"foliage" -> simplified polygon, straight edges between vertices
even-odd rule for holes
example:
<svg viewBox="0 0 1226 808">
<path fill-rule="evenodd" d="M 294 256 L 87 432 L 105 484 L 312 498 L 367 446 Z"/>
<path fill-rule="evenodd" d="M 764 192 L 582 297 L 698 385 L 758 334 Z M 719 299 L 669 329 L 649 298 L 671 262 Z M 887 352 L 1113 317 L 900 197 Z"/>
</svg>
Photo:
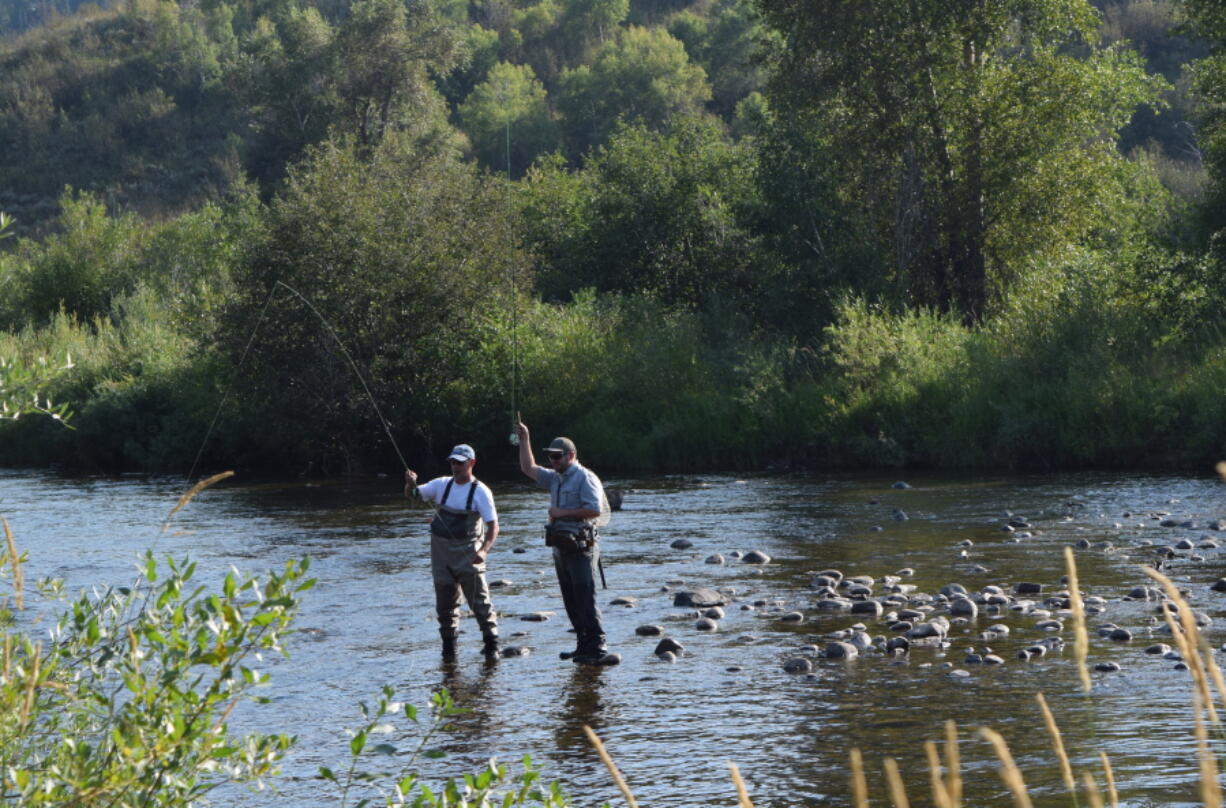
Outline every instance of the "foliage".
<svg viewBox="0 0 1226 808">
<path fill-rule="evenodd" d="M 436 793 L 413 771 L 419 757 L 442 758 L 446 753 L 428 745 L 438 733 L 446 730 L 450 718 L 469 711 L 456 705 L 447 689 L 436 691 L 430 698 L 428 720 L 423 724 L 418 707 L 393 701 L 394 691 L 385 685 L 373 708 L 362 702 L 359 706 L 366 724 L 350 732 L 350 759 L 348 768 L 339 774 L 329 767 L 320 767 L 319 777 L 340 789 L 340 808 L 349 806 L 351 792 L 369 789 L 378 796 L 360 799 L 356 804 L 360 806 L 379 800 L 383 805 L 419 808 L 486 808 L 530 805 L 545 808 L 564 808 L 567 802 L 558 783 L 544 784 L 530 757 L 524 756 L 522 773 L 511 778 L 506 767 L 491 759 L 485 769 L 474 775 L 464 775 L 461 781 L 449 780 Z M 371 744 L 378 736 L 395 734 L 398 728 L 391 722 L 401 716 L 421 732 L 413 749 L 406 758 L 393 743 Z M 367 769 L 376 754 L 381 762 L 398 756 L 397 771 Z"/>
<path fill-rule="evenodd" d="M 365 163 L 354 145 L 330 144 L 315 150 L 310 161 L 291 174 L 285 192 L 269 209 L 266 236 L 236 276 L 237 300 L 227 311 L 219 337 L 236 368 L 252 335 L 258 333 L 239 380 L 247 423 L 232 426 L 249 441 L 244 454 L 335 469 L 355 467 L 384 436 L 372 404 L 377 403 L 393 427 L 429 445 L 432 430 L 447 423 L 448 414 L 438 406 L 440 391 L 465 374 L 474 352 L 474 323 L 483 311 L 500 308 L 521 281 L 525 259 L 511 241 L 513 229 L 502 188 L 445 152 L 398 141 L 385 141 Z M 367 380 L 374 402 L 361 384 Z"/>
<path fill-rule="evenodd" d="M 818 199 L 831 195 L 860 222 L 856 227 L 888 251 L 869 275 L 891 277 L 909 299 L 943 310 L 957 310 L 970 322 L 979 322 L 1007 289 L 1001 270 L 1079 242 L 1096 223 L 1102 177 L 1112 174 L 1113 139 L 1138 103 L 1152 101 L 1162 81 L 1145 75 L 1133 53 L 1094 46 L 1095 15 L 1085 0 L 990 0 L 968 8 L 943 2 L 814 3 L 800 6 L 781 0 L 760 0 L 768 22 L 789 37 L 776 65 L 770 91 L 774 113 L 798 128 L 819 162 Z"/>
<path fill-rule="evenodd" d="M 507 172 L 511 176 L 520 176 L 539 155 L 554 150 L 559 144 L 557 128 L 549 110 L 546 91 L 529 67 L 500 62 L 491 69 L 486 79 L 474 89 L 458 110 L 464 130 L 472 142 L 474 151 L 482 165 L 493 170 Z"/>
<path fill-rule="evenodd" d="M 223 783 L 260 781 L 271 775 L 291 739 L 280 735 L 232 736 L 226 723 L 231 711 L 243 700 L 263 701 L 255 692 L 269 677 L 251 665 L 257 653 L 283 652 L 282 637 L 297 610 L 299 594 L 312 585 L 305 562 L 289 562 L 284 571 L 262 579 L 228 574 L 218 594 L 194 584 L 195 563 L 167 560 L 164 573 L 152 555 L 147 553 L 139 579 L 132 585 L 78 598 L 56 626 L 45 646 L 26 635 L 6 630 L 0 742 L 5 791 L 24 805 L 100 804 L 181 806 L 198 800 Z"/>
<path fill-rule="evenodd" d="M 753 194 L 754 157 L 748 147 L 728 142 L 718 124 L 704 118 L 681 119 L 666 132 L 657 133 L 641 125 L 620 127 L 606 146 L 596 150 L 582 171 L 572 177 L 560 162 L 544 163 L 534 169 L 524 190 L 528 241 L 545 260 L 537 283 L 547 300 L 565 299 L 581 288 L 657 295 L 670 305 L 701 306 L 716 300 L 736 301 L 750 311 L 761 297 L 752 288 L 767 281 L 747 221 L 756 202 Z"/>
<path fill-rule="evenodd" d="M 619 122 L 640 123 L 652 129 L 662 129 L 675 117 L 698 112 L 712 94 L 702 68 L 690 62 L 683 45 L 663 30 L 630 26 L 605 42 L 596 53 L 591 65 L 582 65 L 561 74 L 557 103 L 562 115 L 564 129 L 572 154 L 581 154 L 592 146 L 603 144 Z"/>
</svg>

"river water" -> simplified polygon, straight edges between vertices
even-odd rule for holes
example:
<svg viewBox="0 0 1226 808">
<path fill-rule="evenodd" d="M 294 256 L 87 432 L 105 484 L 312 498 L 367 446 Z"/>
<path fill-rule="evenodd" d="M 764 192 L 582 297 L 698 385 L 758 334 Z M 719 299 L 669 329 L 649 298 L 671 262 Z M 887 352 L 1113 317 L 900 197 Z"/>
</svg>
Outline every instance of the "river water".
<svg viewBox="0 0 1226 808">
<path fill-rule="evenodd" d="M 458 662 L 442 663 L 433 618 L 425 506 L 406 504 L 396 478 L 313 482 L 247 483 L 232 479 L 203 493 L 175 518 L 176 532 L 159 530 L 186 485 L 173 479 L 69 477 L 0 470 L 0 508 L 30 559 L 26 577 L 61 576 L 71 589 L 129 583 L 143 550 L 197 560 L 203 581 L 216 583 L 231 566 L 258 573 L 307 554 L 318 584 L 305 598 L 287 660 L 269 660 L 271 703 L 238 713 L 238 727 L 298 735 L 273 792 L 220 795 L 219 802 L 240 805 L 337 806 L 336 794 L 314 777 L 317 767 L 346 765 L 347 729 L 361 724 L 356 705 L 390 684 L 402 700 L 424 705 L 429 693 L 444 685 L 470 711 L 436 742 L 449 757 L 422 764 L 429 779 L 478 769 L 492 756 L 513 766 L 528 753 L 583 806 L 622 801 L 580 728 L 587 723 L 600 734 L 641 804 L 655 806 L 736 806 L 726 762 L 738 764 L 755 806 L 849 806 L 848 750 L 863 749 L 873 804 L 887 805 L 881 761 L 897 758 L 913 805 L 930 804 L 923 741 L 942 738 L 946 718 L 959 723 L 968 805 L 1009 804 L 991 750 L 973 731 L 987 725 L 1006 736 L 1037 804 L 1069 805 L 1034 696 L 1045 693 L 1076 769 L 1091 768 L 1102 783 L 1097 753 L 1107 751 L 1125 805 L 1193 805 L 1196 774 L 1187 673 L 1142 649 L 1164 639 L 1153 624 L 1154 604 L 1122 599 L 1132 587 L 1148 582 L 1138 566 L 1155 558 L 1155 546 L 1221 536 L 1205 526 L 1226 513 L 1226 487 L 1217 478 L 1091 474 L 1029 477 L 911 476 L 905 491 L 881 476 L 708 476 L 605 480 L 625 493 L 625 504 L 603 534 L 609 590 L 600 592 L 611 648 L 625 657 L 620 667 L 589 670 L 559 660 L 556 652 L 573 647 L 549 557 L 539 538 L 548 496 L 521 481 L 494 482 L 503 531 L 490 563 L 489 579 L 509 582 L 493 592 L 505 643 L 528 646 L 532 654 L 483 665 L 476 623 L 466 613 Z M 825 615 L 812 607 L 812 573 L 828 568 L 879 578 L 909 567 L 920 593 L 957 581 L 973 592 L 991 584 L 1041 583 L 1045 593 L 1060 590 L 1063 547 L 1085 539 L 1091 547 L 1077 550 L 1083 592 L 1106 599 L 1105 613 L 1091 617 L 1091 662 L 1117 661 L 1122 671 L 1095 675 L 1093 693 L 1081 694 L 1070 648 L 1024 663 L 1016 651 L 1046 636 L 1033 616 L 1011 611 L 953 628 L 950 648 L 915 648 L 905 657 L 865 656 L 849 661 L 817 659 L 811 676 L 784 673 L 783 662 L 860 618 Z M 1225 572 L 1220 550 L 1196 548 L 1164 567 L 1216 621 L 1208 636 L 1218 647 L 1226 597 L 1207 588 Z M 693 613 L 673 606 L 674 592 L 699 586 L 736 589 L 717 632 L 698 632 Z M 657 639 L 634 634 L 642 624 L 659 624 L 687 650 L 672 664 L 652 656 Z M 964 664 L 968 648 L 988 646 L 1006 661 L 999 666 Z M 1093 627 L 1111 621 L 1135 633 L 1129 644 L 1099 638 Z M 732 553 L 757 549 L 773 557 L 764 567 L 742 563 Z M 984 642 L 978 634 L 996 622 L 1011 627 L 1009 638 Z M 1030 529 L 1003 532 L 1008 513 L 1028 519 Z M 893 636 L 885 623 L 865 621 L 870 634 Z M 635 607 L 606 605 L 618 595 L 638 598 Z M 540 610 L 557 614 L 543 623 L 519 617 Z M 805 614 L 800 624 L 779 620 L 791 609 Z M 695 544 L 686 551 L 669 547 L 682 536 Z M 1171 517 L 1197 527 L 1161 527 Z M 407 749 L 411 735 L 386 737 Z M 729 563 L 704 563 L 717 552 Z"/>
</svg>

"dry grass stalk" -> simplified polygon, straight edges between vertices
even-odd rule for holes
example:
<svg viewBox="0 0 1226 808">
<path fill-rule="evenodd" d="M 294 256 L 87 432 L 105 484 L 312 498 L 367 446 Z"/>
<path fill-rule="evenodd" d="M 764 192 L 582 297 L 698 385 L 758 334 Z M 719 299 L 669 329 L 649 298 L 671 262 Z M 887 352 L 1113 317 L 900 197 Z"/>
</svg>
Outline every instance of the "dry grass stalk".
<svg viewBox="0 0 1226 808">
<path fill-rule="evenodd" d="M 852 798 L 855 808 L 868 808 L 867 789 L 867 783 L 864 771 L 862 754 L 858 748 L 853 748 L 850 753 Z"/>
<path fill-rule="evenodd" d="M 19 724 L 24 728 L 28 723 L 33 706 L 35 693 L 37 686 L 41 660 L 41 642 L 35 646 L 26 675 L 24 699 Z"/>
<path fill-rule="evenodd" d="M 24 574 L 15 543 L 14 537 L 7 519 L 0 518 L 3 525 L 7 543 L 9 557 L 12 568 L 15 607 L 19 610 L 24 610 Z"/>
<path fill-rule="evenodd" d="M 1074 642 L 1074 655 L 1083 690 L 1088 693 L 1092 688 L 1092 682 L 1089 672 L 1087 662 L 1089 643 L 1088 634 L 1086 626 L 1084 606 L 1081 596 L 1077 571 L 1073 549 L 1065 546 L 1065 556 L 1070 597 L 1070 607 L 1073 614 Z"/>
<path fill-rule="evenodd" d="M 735 763 L 729 762 L 729 766 L 731 773 L 731 777 L 737 791 L 739 808 L 753 808 L 749 798 L 747 790 L 738 768 Z"/>
<path fill-rule="evenodd" d="M 933 803 L 936 808 L 953 808 L 949 792 L 941 773 L 941 764 L 938 750 L 936 744 L 931 741 L 925 741 L 924 748 L 929 764 L 931 784 L 933 795 Z"/>
<path fill-rule="evenodd" d="M 638 808 L 637 803 L 620 772 L 600 739 L 586 723 L 583 728 L 586 735 L 595 748 L 599 755 L 625 799 L 630 808 Z"/>
<path fill-rule="evenodd" d="M 12 636 L 6 633 L 4 637 L 3 654 L 3 675 L 6 683 L 10 680 L 12 673 Z"/>
<path fill-rule="evenodd" d="M 218 482 L 233 476 L 235 472 L 231 470 L 219 473 L 200 481 L 180 497 L 177 503 L 168 515 L 163 528 L 163 533 L 169 529 L 170 522 L 178 511 L 184 507 L 199 493 Z"/>
<path fill-rule="evenodd" d="M 1118 793 L 1115 784 L 1113 771 L 1108 757 L 1105 752 L 1100 751 L 1100 757 L 1103 767 L 1105 780 L 1107 787 L 1109 801 L 1112 808 L 1118 808 Z"/>
<path fill-rule="evenodd" d="M 1209 748 L 1207 728 L 1202 717 L 1203 705 L 1199 704 L 1199 694 L 1194 689 L 1193 693 L 1194 719 L 1194 730 L 1196 735 L 1200 774 L 1201 797 L 1204 808 L 1222 808 L 1222 799 L 1216 760 Z"/>
<path fill-rule="evenodd" d="M 1104 808 L 1101 794 L 1093 775 L 1087 771 L 1082 774 L 1083 783 L 1087 798 L 1089 808 Z"/>
<path fill-rule="evenodd" d="M 1000 772 L 1002 780 L 1011 791 L 1017 808 L 1033 808 L 1022 776 L 1009 750 L 1004 738 L 998 733 L 985 727 L 979 730 L 980 735 L 992 745 L 1002 764 Z"/>
<path fill-rule="evenodd" d="M 1072 793 L 1076 794 L 1076 784 L 1069 759 L 1063 743 L 1062 736 L 1052 713 L 1042 693 L 1037 693 L 1036 698 L 1044 718 L 1047 730 L 1051 738 L 1053 747 L 1059 760 L 1062 779 L 1067 789 Z"/>
<path fill-rule="evenodd" d="M 906 796 L 904 785 L 898 765 L 894 758 L 886 758 L 884 762 L 884 768 L 891 797 L 894 808 L 909 808 L 909 802 Z"/>
<path fill-rule="evenodd" d="M 1201 637 L 1190 606 L 1182 596 L 1172 581 L 1159 571 L 1146 567 L 1144 571 L 1161 585 L 1169 598 L 1178 611 L 1182 632 L 1175 624 L 1168 608 L 1163 607 L 1164 616 L 1181 653 L 1188 667 L 1201 700 L 1202 708 L 1207 710 L 1210 721 L 1216 725 L 1219 721 L 1210 691 L 1205 663 L 1201 654 Z"/>
<path fill-rule="evenodd" d="M 962 787 L 960 756 L 958 745 L 957 725 L 953 720 L 949 720 L 945 723 L 946 739 L 946 758 L 948 782 L 947 786 L 950 808 L 960 808 L 962 800 L 963 785 Z"/>
</svg>

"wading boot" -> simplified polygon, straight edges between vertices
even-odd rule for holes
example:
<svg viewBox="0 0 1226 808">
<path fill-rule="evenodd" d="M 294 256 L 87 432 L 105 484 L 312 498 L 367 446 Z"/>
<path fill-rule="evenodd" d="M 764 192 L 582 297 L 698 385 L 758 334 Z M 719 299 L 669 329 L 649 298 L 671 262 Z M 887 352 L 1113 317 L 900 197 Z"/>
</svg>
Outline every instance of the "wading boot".
<svg viewBox="0 0 1226 808">
<path fill-rule="evenodd" d="M 562 660 L 570 660 L 582 653 L 577 648 L 570 651 L 564 651 L 559 653 L 559 658 Z"/>
<path fill-rule="evenodd" d="M 440 632 L 442 644 L 442 657 L 446 660 L 452 660 L 456 658 L 456 634 L 447 632 Z"/>
<path fill-rule="evenodd" d="M 482 654 L 488 659 L 492 659 L 500 657 L 501 652 L 498 635 L 488 635 L 484 637 Z"/>
</svg>

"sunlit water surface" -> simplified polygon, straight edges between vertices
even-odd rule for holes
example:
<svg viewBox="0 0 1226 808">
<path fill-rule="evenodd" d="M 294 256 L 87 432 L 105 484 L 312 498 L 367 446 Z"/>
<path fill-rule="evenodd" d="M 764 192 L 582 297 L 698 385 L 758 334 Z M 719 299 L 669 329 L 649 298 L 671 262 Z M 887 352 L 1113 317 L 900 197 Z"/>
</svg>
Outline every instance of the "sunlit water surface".
<svg viewBox="0 0 1226 808">
<path fill-rule="evenodd" d="M 914 805 L 929 804 L 923 741 L 942 737 L 946 718 L 960 725 L 968 804 L 1008 804 L 991 752 L 972 730 L 986 724 L 1004 733 L 1038 804 L 1069 804 L 1033 694 L 1042 691 L 1053 708 L 1075 767 L 1097 769 L 1098 750 L 1109 753 L 1125 805 L 1189 805 L 1196 801 L 1188 674 L 1142 649 L 1164 639 L 1152 625 L 1153 605 L 1121 598 L 1145 579 L 1138 566 L 1156 558 L 1152 545 L 1219 535 L 1204 526 L 1226 512 L 1226 488 L 1217 479 L 1155 476 L 909 477 L 910 490 L 895 490 L 886 477 L 710 476 L 606 480 L 626 497 L 603 536 L 609 589 L 600 593 L 611 647 L 625 658 L 618 668 L 582 669 L 556 657 L 573 645 L 546 549 L 538 538 L 548 497 L 517 480 L 493 483 L 504 532 L 491 558 L 489 578 L 511 583 L 494 591 L 505 643 L 530 646 L 531 655 L 482 664 L 479 631 L 466 613 L 459 661 L 447 666 L 440 659 L 428 559 L 426 511 L 405 503 L 396 478 L 266 484 L 224 483 L 204 493 L 176 516 L 171 533 L 160 529 L 186 484 L 174 479 L 66 477 L 0 470 L 0 510 L 30 557 L 26 577 L 61 576 L 70 590 L 130 582 L 144 549 L 198 561 L 201 579 L 215 584 L 231 566 L 258 573 L 307 554 L 318 584 L 305 598 L 287 660 L 269 660 L 271 705 L 249 707 L 235 717 L 236 728 L 298 735 L 272 793 L 222 792 L 216 801 L 236 805 L 336 806 L 336 794 L 315 777 L 318 766 L 345 767 L 348 729 L 361 723 L 356 705 L 390 684 L 403 700 L 424 705 L 430 692 L 446 685 L 469 712 L 437 741 L 449 757 L 422 763 L 428 778 L 473 771 L 491 757 L 513 764 L 528 753 L 583 806 L 621 801 L 612 781 L 581 733 L 585 723 L 601 734 L 641 804 L 655 806 L 737 805 L 726 762 L 737 762 L 756 806 L 849 805 L 848 751 L 862 748 L 876 804 L 886 804 L 881 765 L 886 756 L 898 759 Z M 828 568 L 877 578 L 910 567 L 922 593 L 956 581 L 971 589 L 1029 581 L 1060 590 L 1063 547 L 1084 538 L 1093 546 L 1078 552 L 1082 589 L 1108 599 L 1107 613 L 1091 618 L 1091 662 L 1116 660 L 1122 672 L 1095 675 L 1092 695 L 1081 694 L 1071 652 L 1022 663 L 1015 652 L 1043 636 L 1032 616 L 985 616 L 953 632 L 949 649 L 916 648 L 906 657 L 863 656 L 851 662 L 817 659 L 814 676 L 787 675 L 781 663 L 857 618 L 824 615 L 812 608 L 811 573 Z M 1219 646 L 1223 597 L 1207 588 L 1224 573 L 1221 551 L 1206 548 L 1165 566 L 1216 621 L 1209 638 Z M 736 589 L 717 633 L 698 632 L 693 614 L 673 606 L 674 591 L 699 586 Z M 652 656 L 657 638 L 635 636 L 636 625 L 661 624 L 688 652 L 671 665 Z M 962 663 L 968 648 L 988 645 L 1007 662 L 996 668 Z M 1125 645 L 1098 638 L 1092 627 L 1110 620 L 1137 635 Z M 1008 511 L 1031 520 L 1033 535 L 1020 540 L 1000 530 Z M 1013 629 L 1008 640 L 984 643 L 976 634 L 997 621 Z M 731 553 L 755 548 L 773 557 L 766 567 L 740 563 Z M 1195 521 L 1197 528 L 1161 528 L 1155 512 Z M 521 621 L 520 614 L 552 610 L 557 616 L 543 623 Z M 616 595 L 638 598 L 635 607 L 606 606 Z M 778 620 L 789 609 L 806 614 L 801 625 Z M 410 749 L 408 732 L 381 739 Z M 669 548 L 681 536 L 695 542 L 689 551 Z M 885 624 L 869 622 L 870 633 L 890 635 Z M 715 552 L 729 559 L 725 565 L 704 563 Z"/>
</svg>

